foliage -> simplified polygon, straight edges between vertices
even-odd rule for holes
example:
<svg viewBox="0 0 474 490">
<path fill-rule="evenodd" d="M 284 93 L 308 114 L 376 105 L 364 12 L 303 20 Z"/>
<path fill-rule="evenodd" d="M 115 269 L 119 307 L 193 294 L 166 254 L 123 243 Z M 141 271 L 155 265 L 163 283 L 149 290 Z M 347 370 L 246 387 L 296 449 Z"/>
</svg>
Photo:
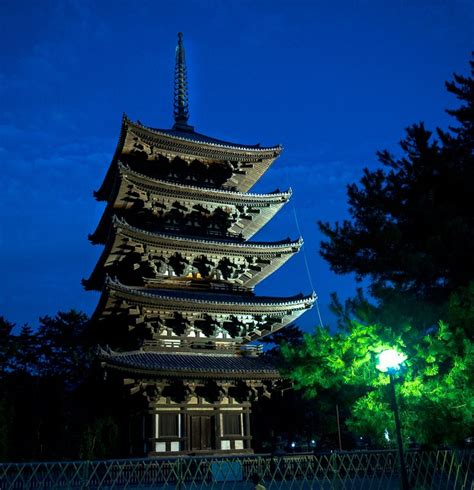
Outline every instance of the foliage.
<svg viewBox="0 0 474 490">
<path fill-rule="evenodd" d="M 87 315 L 71 310 L 67 312 L 59 312 L 55 317 L 45 316 L 40 318 L 40 324 L 35 337 L 39 347 L 39 354 L 36 358 L 36 369 L 41 376 L 60 376 L 68 383 L 76 384 L 80 382 L 87 370 L 92 358 L 91 347 L 88 343 L 86 326 L 88 321 Z M 85 368 L 85 370 L 79 370 L 78 366 Z"/>
<path fill-rule="evenodd" d="M 280 349 L 282 345 L 289 344 L 293 346 L 300 345 L 303 341 L 303 332 L 300 328 L 293 324 L 291 324 L 259 340 L 268 346 L 272 346 L 266 350 L 266 354 L 271 356 L 280 357 Z"/>
<path fill-rule="evenodd" d="M 67 382 L 79 382 L 86 371 L 91 359 L 90 355 L 91 347 L 88 343 L 86 335 L 87 315 L 71 310 L 67 312 L 59 312 L 55 317 L 45 316 L 40 318 L 39 327 L 34 331 L 28 324 L 21 327 L 19 335 L 14 335 L 14 329 L 15 325 L 0 317 L 0 333 L 2 341 L 0 349 L 0 359 L 1 365 L 0 376 L 21 372 L 31 375 L 42 377 L 56 376 Z"/>
<path fill-rule="evenodd" d="M 10 368 L 10 360 L 12 357 L 12 351 L 13 347 L 12 343 L 11 338 L 12 331 L 15 325 L 9 322 L 2 316 L 0 316 L 0 380 Z"/>
<path fill-rule="evenodd" d="M 403 153 L 402 158 L 396 158 L 387 151 L 382 151 L 377 154 L 382 167 L 374 170 L 365 169 L 360 184 L 350 184 L 347 189 L 350 219 L 333 225 L 320 222 L 319 227 L 328 239 L 321 244 L 321 254 L 336 273 L 355 273 L 358 279 L 367 278 L 371 281 L 371 293 L 377 297 L 384 291 L 391 288 L 408 294 L 414 298 L 434 303 L 445 302 L 451 293 L 461 287 L 467 287 L 474 276 L 474 207 L 472 203 L 472 187 L 474 180 L 474 62 L 471 62 L 471 77 L 454 76 L 454 81 L 447 84 L 447 89 L 463 102 L 459 109 L 447 111 L 457 120 L 458 127 L 452 128 L 450 133 L 438 130 L 436 140 L 421 122 L 406 129 L 406 136 L 400 143 Z"/>
<path fill-rule="evenodd" d="M 434 304 L 417 298 L 395 289 L 388 289 L 378 292 L 376 303 L 368 299 L 361 288 L 358 288 L 354 297 L 346 299 L 342 304 L 335 292 L 331 294 L 330 310 L 336 315 L 338 328 L 344 330 L 350 327 L 353 319 L 365 324 L 375 324 L 388 325 L 396 331 L 402 331 L 409 326 L 421 332 L 436 325 L 440 318 L 451 318 L 448 313 L 449 309 L 445 303 Z"/>
<path fill-rule="evenodd" d="M 326 329 L 318 328 L 313 335 L 306 336 L 303 345 L 282 347 L 289 373 L 298 388 L 303 389 L 308 397 L 323 396 L 330 390 L 351 411 L 346 425 L 352 430 L 369 436 L 381 443 L 386 428 L 393 437 L 394 429 L 387 393 L 388 377 L 375 370 L 375 354 L 386 348 L 397 348 L 409 355 L 397 386 L 405 436 L 426 444 L 456 443 L 473 432 L 474 394 L 473 326 L 474 318 L 474 209 L 471 196 L 474 179 L 474 60 L 469 77 L 457 75 L 445 87 L 462 102 L 459 108 L 447 111 L 457 123 L 447 131 L 437 129 L 435 136 L 421 123 L 410 126 L 400 144 L 403 154 L 398 158 L 385 151 L 376 153 L 382 166 L 374 170 L 365 169 L 359 184 L 350 184 L 347 189 L 350 219 L 332 224 L 319 222 L 319 227 L 327 239 L 321 243 L 321 253 L 335 273 L 355 273 L 357 279 L 367 279 L 374 303 L 370 303 L 360 289 L 355 297 L 341 303 L 334 295 L 332 307 L 339 319 L 337 332 L 333 335 Z M 447 324 L 437 321 L 441 318 L 447 319 Z"/>
<path fill-rule="evenodd" d="M 456 325 L 463 329 L 467 337 L 474 341 L 474 281 L 469 284 L 468 287 L 459 289 L 451 295 L 449 300 L 448 315 L 449 323 Z"/>
<path fill-rule="evenodd" d="M 464 335 L 462 329 L 450 329 L 441 321 L 436 332 L 422 336 L 415 330 L 407 326 L 402 333 L 380 325 L 366 325 L 354 320 L 349 329 L 332 334 L 327 328 L 317 328 L 314 334 L 305 336 L 303 345 L 296 348 L 287 345 L 281 348 L 290 368 L 288 372 L 297 389 L 303 389 L 308 397 L 315 397 L 324 391 L 345 392 L 346 402 L 350 404 L 352 411 L 346 425 L 353 431 L 368 436 L 379 443 L 383 442 L 385 428 L 393 438 L 394 431 L 393 420 L 387 390 L 388 376 L 375 368 L 377 354 L 388 348 L 395 348 L 406 353 L 409 357 L 400 376 L 397 388 L 405 437 L 429 445 L 458 443 L 474 429 L 472 414 L 474 413 L 474 346 Z"/>
<path fill-rule="evenodd" d="M 0 318 L 0 456 L 0 460 L 62 459 L 75 458 L 86 454 L 92 457 L 103 457 L 107 454 L 116 456 L 121 447 L 117 442 L 117 427 L 113 419 L 117 414 L 119 391 L 112 393 L 104 383 L 93 364 L 92 344 L 87 327 L 88 319 L 85 314 L 72 310 L 67 312 L 59 312 L 55 317 L 45 316 L 40 318 L 39 325 L 35 330 L 25 324 L 16 335 L 14 324 Z"/>
<path fill-rule="evenodd" d="M 119 429 L 114 419 L 110 417 L 98 417 L 89 424 L 84 427 L 81 436 L 79 451 L 79 457 L 82 459 L 103 459 L 108 457 L 115 452 L 119 441 Z"/>
<path fill-rule="evenodd" d="M 320 389 L 316 398 L 303 397 L 301 392 L 295 389 L 290 382 L 286 381 L 274 390 L 271 399 L 262 397 L 252 406 L 254 443 L 256 448 L 264 451 L 277 450 L 277 441 L 294 441 L 296 435 L 301 443 L 311 447 L 310 442 L 315 439 L 318 450 L 328 450 L 338 447 L 338 436 L 336 414 L 336 405 L 338 406 L 341 416 L 345 418 L 349 415 L 346 408 L 347 400 L 352 397 L 351 389 L 338 390 L 333 387 Z M 289 371 L 292 365 L 282 353 L 282 349 L 289 348 L 297 350 L 305 344 L 305 336 L 303 331 L 295 325 L 290 325 L 260 340 L 273 347 L 265 351 L 265 356 L 270 357 L 282 370 Z M 355 440 L 346 427 L 342 427 L 341 435 L 343 447 L 347 449 L 354 448 Z M 271 443 L 271 447 L 267 446 L 263 447 L 257 446 L 263 442 Z"/>
</svg>

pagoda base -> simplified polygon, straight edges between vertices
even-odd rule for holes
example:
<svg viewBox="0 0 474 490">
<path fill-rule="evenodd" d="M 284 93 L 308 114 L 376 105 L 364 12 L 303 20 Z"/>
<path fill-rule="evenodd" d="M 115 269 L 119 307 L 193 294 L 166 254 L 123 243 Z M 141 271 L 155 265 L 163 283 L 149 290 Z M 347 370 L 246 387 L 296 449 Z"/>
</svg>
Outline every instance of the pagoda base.
<svg viewBox="0 0 474 490">
<path fill-rule="evenodd" d="M 180 454 L 226 454 L 244 452 L 251 452 L 250 417 L 250 402 L 238 403 L 227 397 L 219 402 L 211 403 L 196 397 L 191 397 L 187 403 L 176 403 L 172 401 L 161 400 L 149 407 L 149 412 L 151 435 L 147 441 L 148 455 L 163 455 L 170 456 Z"/>
<path fill-rule="evenodd" d="M 250 422 L 251 406 L 251 401 L 238 401 L 229 396 L 224 396 L 220 400 L 208 401 L 203 397 L 193 395 L 184 401 L 178 402 L 167 396 L 161 396 L 145 401 L 145 405 L 140 409 L 136 405 L 130 420 L 129 430 L 131 455 L 136 456 L 163 457 L 171 457 L 183 455 L 213 455 L 252 454 Z"/>
<path fill-rule="evenodd" d="M 125 353 L 101 350 L 99 355 L 110 382 L 122 384 L 123 393 L 123 418 L 128 421 L 128 430 L 121 433 L 126 437 L 129 456 L 171 457 L 180 455 L 249 454 L 253 452 L 250 420 L 252 403 L 261 397 L 270 397 L 275 386 L 282 378 L 272 363 L 258 356 L 223 354 L 217 351 L 196 353 L 151 351 L 136 351 Z"/>
</svg>

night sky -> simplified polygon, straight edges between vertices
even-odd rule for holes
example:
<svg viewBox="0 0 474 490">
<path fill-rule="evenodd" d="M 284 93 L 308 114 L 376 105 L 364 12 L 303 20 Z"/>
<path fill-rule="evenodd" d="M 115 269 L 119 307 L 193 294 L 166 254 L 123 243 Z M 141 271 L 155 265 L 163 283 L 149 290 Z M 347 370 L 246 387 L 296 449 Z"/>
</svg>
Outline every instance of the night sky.
<svg viewBox="0 0 474 490">
<path fill-rule="evenodd" d="M 100 295 L 84 291 L 80 283 L 92 270 L 103 248 L 89 244 L 87 234 L 94 231 L 105 205 L 94 200 L 91 193 L 100 186 L 117 144 L 122 113 L 151 127 L 170 128 L 172 123 L 174 53 L 177 32 L 184 32 L 190 94 L 190 122 L 198 132 L 237 143 L 284 146 L 284 152 L 252 190 L 263 193 L 293 187 L 293 200 L 253 239 L 274 240 L 299 236 L 295 213 L 303 236 L 311 280 L 307 274 L 303 251 L 258 287 L 256 293 L 285 296 L 316 290 L 324 323 L 335 323 L 328 310 L 330 292 L 337 291 L 343 299 L 354 292 L 356 284 L 352 276 L 336 276 L 318 254 L 321 237 L 315 221 L 333 221 L 347 217 L 345 186 L 360 179 L 363 167 L 376 167 L 375 151 L 386 148 L 399 155 L 398 143 L 406 126 L 424 120 L 428 128 L 448 126 L 450 119 L 443 110 L 458 103 L 445 90 L 444 83 L 454 72 L 466 73 L 474 39 L 474 1 L 460 1 L 179 1 L 36 1 L 0 0 L 1 75 L 0 152 L 2 171 L 0 202 L 0 243 L 1 251 L 0 314 L 20 325 L 27 322 L 35 327 L 39 316 L 73 308 L 92 313 Z M 307 313 L 298 323 L 308 329 L 317 322 L 316 312 Z"/>
</svg>

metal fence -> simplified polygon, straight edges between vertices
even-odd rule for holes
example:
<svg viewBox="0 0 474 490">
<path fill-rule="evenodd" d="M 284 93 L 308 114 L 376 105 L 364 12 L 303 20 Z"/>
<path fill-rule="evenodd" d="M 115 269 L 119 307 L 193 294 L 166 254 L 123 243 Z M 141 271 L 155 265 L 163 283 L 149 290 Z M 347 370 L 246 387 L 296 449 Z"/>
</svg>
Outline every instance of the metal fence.
<svg viewBox="0 0 474 490">
<path fill-rule="evenodd" d="M 223 457 L 193 457 L 115 460 L 62 462 L 10 463 L 0 464 L 0 489 L 123 489 L 127 488 L 138 489 L 250 489 L 254 488 L 253 477 L 256 473 L 267 489 L 349 489 L 388 490 L 400 488 L 398 463 L 396 451 L 364 451 L 317 454 L 274 456 L 266 455 Z M 405 455 L 411 489 L 439 489 L 474 490 L 474 451 L 410 451 Z"/>
</svg>

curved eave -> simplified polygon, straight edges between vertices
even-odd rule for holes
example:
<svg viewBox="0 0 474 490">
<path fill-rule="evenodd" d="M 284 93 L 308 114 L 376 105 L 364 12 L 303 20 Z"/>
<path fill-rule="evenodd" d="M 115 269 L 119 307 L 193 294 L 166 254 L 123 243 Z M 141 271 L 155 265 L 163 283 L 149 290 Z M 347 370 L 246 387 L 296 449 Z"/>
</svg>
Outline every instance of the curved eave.
<svg viewBox="0 0 474 490">
<path fill-rule="evenodd" d="M 235 255 L 240 255 L 252 253 L 293 253 L 297 251 L 303 243 L 301 238 L 293 241 L 289 239 L 276 242 L 240 242 L 200 238 L 186 237 L 161 233 L 156 233 L 145 231 L 130 225 L 124 221 L 114 216 L 113 221 L 114 228 L 124 236 L 135 239 L 140 242 L 147 243 L 158 247 L 162 246 L 175 249 L 180 248 L 188 250 L 194 250 L 198 247 L 200 251 L 220 251 L 224 250 Z"/>
<path fill-rule="evenodd" d="M 195 293 L 174 293 L 169 291 L 133 288 L 124 285 L 115 280 L 108 278 L 96 309 L 92 317 L 94 319 L 109 317 L 117 312 L 117 308 L 127 311 L 131 308 L 139 312 L 141 307 L 147 310 L 177 312 L 194 314 L 203 312 L 210 315 L 225 316 L 238 315 L 257 318 L 263 316 L 275 320 L 269 327 L 259 324 L 243 337 L 236 337 L 235 340 L 242 343 L 250 342 L 276 332 L 294 321 L 313 306 L 316 299 L 315 293 L 309 296 L 299 295 L 295 297 L 285 298 L 253 297 L 232 297 L 228 295 Z"/>
<path fill-rule="evenodd" d="M 88 239 L 95 245 L 100 244 L 106 244 L 110 231 L 112 223 L 112 218 L 114 214 L 114 210 L 112 204 L 108 203 L 94 232 L 88 235 Z"/>
<path fill-rule="evenodd" d="M 236 236 L 241 234 L 244 239 L 249 239 L 271 220 L 288 201 L 292 194 L 291 189 L 284 192 L 261 194 L 244 193 L 210 189 L 173 183 L 147 177 L 132 171 L 118 162 L 119 174 L 110 188 L 109 200 L 95 231 L 90 236 L 92 243 L 105 243 L 110 229 L 111 218 L 114 209 L 126 209 L 134 203 L 129 196 L 129 186 L 132 185 L 139 191 L 150 194 L 151 199 L 167 198 L 191 202 L 204 206 L 209 203 L 223 207 L 230 206 L 246 206 L 257 211 L 256 213 L 250 213 L 253 219 L 235 221 L 228 231 Z"/>
<path fill-rule="evenodd" d="M 127 128 L 136 133 L 147 141 L 153 143 L 155 147 L 165 149 L 175 149 L 180 153 L 187 154 L 191 156 L 202 156 L 222 160 L 255 161 L 259 159 L 274 159 L 282 152 L 282 146 L 278 145 L 270 147 L 261 147 L 257 145 L 241 145 L 228 142 L 222 141 L 192 132 L 188 133 L 182 132 L 181 134 L 171 131 L 157 129 L 145 126 L 139 123 L 135 123 L 126 118 Z"/>
<path fill-rule="evenodd" d="M 256 380 L 270 380 L 283 379 L 282 375 L 262 372 L 228 373 L 223 372 L 215 373 L 216 372 L 208 373 L 198 372 L 190 370 L 186 371 L 160 370 L 146 369 L 134 366 L 126 366 L 115 363 L 110 361 L 104 361 L 102 367 L 116 370 L 131 374 L 138 374 L 146 377 L 157 378 L 192 379 L 213 379 L 226 380 L 243 379 L 247 381 Z"/>
<path fill-rule="evenodd" d="M 111 297 L 116 297 L 132 304 L 137 304 L 166 309 L 174 309 L 179 308 L 183 311 L 202 311 L 210 313 L 218 313 L 227 312 L 231 314 L 237 314 L 268 315 L 299 311 L 303 312 L 311 307 L 316 299 L 315 292 L 308 296 L 300 295 L 289 297 L 234 297 L 229 295 L 198 293 L 185 293 L 151 289 L 130 287 L 108 277 L 105 282 L 105 286 L 102 295 L 106 301 Z"/>
<path fill-rule="evenodd" d="M 147 245 L 162 250 L 178 251 L 185 255 L 189 253 L 217 255 L 232 257 L 254 256 L 263 259 L 270 259 L 271 263 L 261 267 L 261 271 L 254 274 L 238 285 L 248 288 L 253 288 L 259 283 L 279 268 L 296 253 L 300 250 L 303 243 L 301 238 L 294 241 L 287 240 L 279 242 L 237 242 L 199 239 L 147 232 L 131 226 L 115 217 L 113 219 L 114 232 L 110 234 L 105 247 L 89 279 L 84 282 L 86 289 L 101 290 L 106 274 L 106 267 L 123 256 L 123 244 Z"/>
<path fill-rule="evenodd" d="M 253 205 L 255 206 L 277 204 L 288 201 L 292 194 L 291 189 L 283 192 L 263 193 L 252 193 L 195 186 L 168 181 L 150 177 L 131 169 L 119 161 L 117 167 L 120 175 L 138 187 L 146 191 L 153 193 L 161 194 L 165 193 L 169 195 L 180 196 L 187 198 L 195 198 L 200 195 L 199 200 L 204 200 L 220 204 Z"/>
<path fill-rule="evenodd" d="M 258 360 L 258 358 L 251 358 L 228 356 L 223 356 L 215 353 L 203 354 L 193 354 L 189 355 L 166 353 L 148 353 L 137 351 L 125 353 L 106 352 L 102 350 L 97 356 L 102 362 L 104 367 L 143 375 L 151 377 L 173 378 L 216 379 L 222 380 L 231 379 L 261 380 L 266 379 L 282 379 L 281 375 L 276 368 Z M 206 356 L 210 362 L 195 362 L 206 360 Z M 189 359 L 183 364 L 182 359 Z"/>
<path fill-rule="evenodd" d="M 94 191 L 94 197 L 99 201 L 103 201 L 108 200 L 116 179 L 117 173 L 117 168 L 116 164 L 122 152 L 127 134 L 128 122 L 127 115 L 123 114 L 121 127 L 117 146 L 114 155 L 100 188 L 96 191 Z"/>
<path fill-rule="evenodd" d="M 279 145 L 272 147 L 255 147 L 243 145 L 239 145 L 212 139 L 195 133 L 183 134 L 178 136 L 169 131 L 165 131 L 151 128 L 132 122 L 124 113 L 118 144 L 114 156 L 101 186 L 94 194 L 97 200 L 108 200 L 117 173 L 116 163 L 122 153 L 129 153 L 134 147 L 136 138 L 153 148 L 159 153 L 171 155 L 182 155 L 210 161 L 224 162 L 235 161 L 241 164 L 226 186 L 245 192 L 249 190 L 263 174 L 280 154 L 283 148 Z"/>
</svg>

